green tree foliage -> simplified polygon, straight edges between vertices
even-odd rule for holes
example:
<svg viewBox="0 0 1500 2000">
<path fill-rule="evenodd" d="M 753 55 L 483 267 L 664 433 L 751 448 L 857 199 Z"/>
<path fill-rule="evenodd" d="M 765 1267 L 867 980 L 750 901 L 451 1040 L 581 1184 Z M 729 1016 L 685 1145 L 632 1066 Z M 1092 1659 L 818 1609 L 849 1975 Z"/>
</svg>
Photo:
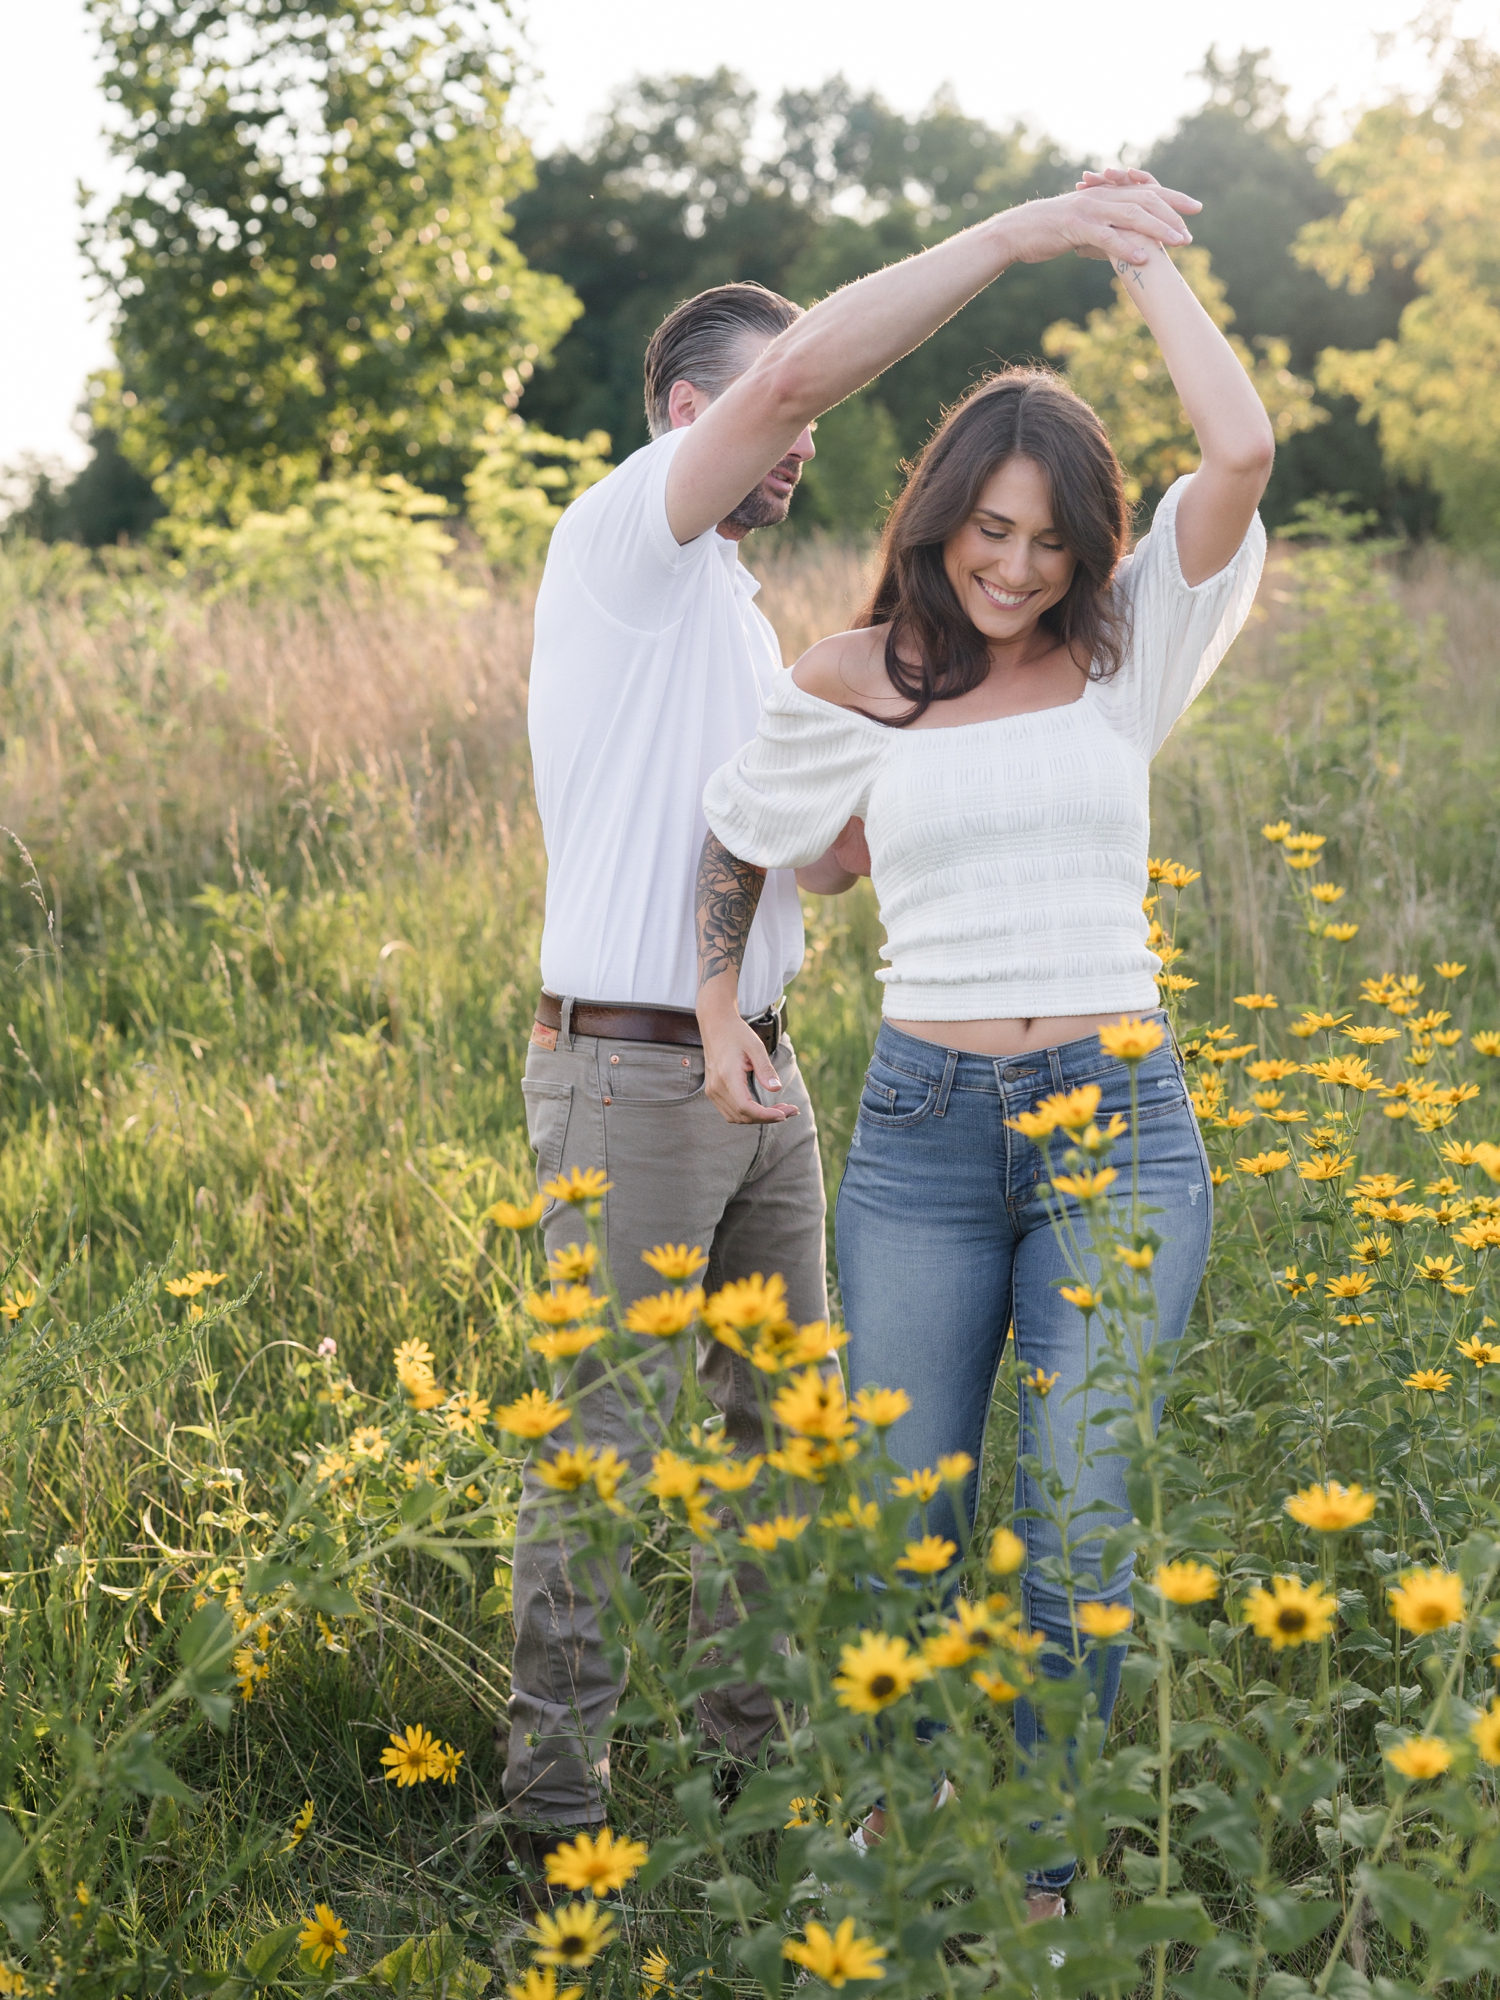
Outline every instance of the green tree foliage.
<svg viewBox="0 0 1500 2000">
<path fill-rule="evenodd" d="M 1417 288 L 1394 334 L 1359 352 L 1330 346 L 1319 363 L 1319 386 L 1357 399 L 1361 421 L 1376 426 L 1387 461 L 1409 478 L 1429 480 L 1441 497 L 1444 530 L 1457 542 L 1493 542 L 1500 533 L 1500 266 L 1494 221 L 1500 198 L 1500 57 L 1475 42 L 1456 42 L 1431 103 L 1421 107 L 1399 99 L 1365 114 L 1348 142 L 1323 161 L 1324 177 L 1343 202 L 1339 212 L 1302 230 L 1296 252 L 1303 263 L 1357 299 L 1395 274 Z"/>
<path fill-rule="evenodd" d="M 1115 304 L 1090 314 L 1086 328 L 1062 321 L 1048 330 L 1043 343 L 1048 355 L 1066 364 L 1071 383 L 1101 417 L 1126 471 L 1128 497 L 1133 503 L 1144 498 L 1153 505 L 1175 479 L 1200 463 L 1196 438 L 1152 333 L 1117 283 Z M 1288 343 L 1270 336 L 1258 336 L 1253 348 L 1235 334 L 1227 335 L 1271 419 L 1279 445 L 1327 420 L 1327 413 L 1313 399 L 1312 384 L 1290 371 Z M 1178 268 L 1216 324 L 1226 331 L 1235 318 L 1206 250 L 1196 245 L 1177 255 Z"/>
<path fill-rule="evenodd" d="M 523 569 L 538 567 L 545 556 L 552 529 L 569 503 L 609 471 L 610 438 L 604 431 L 594 431 L 581 440 L 558 437 L 529 426 L 521 418 L 502 408 L 491 411 L 477 441 L 479 457 L 466 482 L 466 512 L 491 561 L 502 568 Z"/>
<path fill-rule="evenodd" d="M 93 412 L 180 518 L 235 525 L 253 511 L 282 507 L 315 484 L 398 474 L 455 499 L 476 456 L 472 440 L 497 399 L 511 403 L 581 308 L 558 277 L 530 270 L 512 239 L 509 206 L 532 176 L 527 148 L 507 127 L 500 0 L 262 0 L 250 8 L 223 0 L 89 0 L 104 52 L 106 93 L 118 110 L 114 148 L 130 165 L 125 192 L 89 234 L 90 257 L 116 302 L 116 366 L 97 385 Z"/>
<path fill-rule="evenodd" d="M 517 243 L 533 265 L 559 273 L 583 300 L 587 311 L 525 393 L 523 415 L 561 433 L 603 427 L 622 456 L 646 440 L 640 359 L 651 331 L 677 302 L 712 284 L 751 277 L 805 303 L 1016 201 L 1072 185 L 1078 166 L 1016 129 L 999 133 L 941 97 L 915 118 L 894 112 L 873 94 L 856 95 L 842 79 L 778 99 L 772 140 L 752 155 L 757 97 L 744 81 L 723 69 L 706 78 L 671 76 L 639 81 L 617 97 L 584 148 L 559 151 L 540 164 L 536 185 L 516 202 Z M 897 489 L 899 456 L 919 448 L 936 416 L 986 365 L 1039 351 L 1042 330 L 1060 315 L 1080 316 L 1108 299 L 1108 274 L 1090 262 L 1018 268 L 819 431 L 823 462 L 811 468 L 793 522 L 860 530 L 872 524 L 886 490 Z"/>
</svg>

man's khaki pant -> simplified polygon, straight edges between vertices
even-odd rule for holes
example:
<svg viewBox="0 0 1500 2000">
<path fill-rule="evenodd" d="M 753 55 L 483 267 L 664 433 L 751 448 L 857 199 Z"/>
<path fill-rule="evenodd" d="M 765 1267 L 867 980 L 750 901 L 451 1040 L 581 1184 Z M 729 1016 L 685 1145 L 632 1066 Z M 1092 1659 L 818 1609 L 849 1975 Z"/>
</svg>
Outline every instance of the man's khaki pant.
<svg viewBox="0 0 1500 2000">
<path fill-rule="evenodd" d="M 790 1317 L 799 1323 L 826 1318 L 825 1202 L 814 1115 L 791 1045 L 784 1039 L 773 1060 L 784 1085 L 776 1101 L 797 1106 L 798 1118 L 769 1125 L 730 1125 L 706 1097 L 702 1050 L 571 1035 L 565 1026 L 554 1049 L 531 1045 L 523 1086 L 540 1182 L 575 1166 L 603 1168 L 612 1184 L 603 1206 L 603 1243 L 614 1281 L 626 1305 L 666 1283 L 641 1260 L 643 1251 L 665 1242 L 699 1245 L 710 1257 L 700 1279 L 708 1291 L 756 1272 L 784 1276 Z M 610 1669 L 601 1640 L 595 1590 L 569 1567 L 567 1546 L 557 1533 L 558 1499 L 535 1478 L 535 1451 L 524 1476 L 514 1559 L 515 1644 L 505 1789 L 509 1810 L 525 1820 L 572 1826 L 602 1820 L 609 1786 L 609 1732 L 624 1682 Z M 697 1380 L 723 1414 L 725 1435 L 743 1453 L 763 1448 L 763 1432 L 750 1365 L 715 1341 L 701 1339 L 697 1355 Z M 614 1386 L 583 1396 L 575 1408 L 586 1442 L 597 1450 L 609 1446 L 644 1471 L 655 1445 L 636 1401 Z M 769 1699 L 760 1687 L 741 1684 L 699 1699 L 703 1732 L 737 1757 L 752 1757 L 775 1721 Z M 680 1387 L 681 1344 L 646 1338 L 639 1353 L 666 1420 Z M 578 1212 L 554 1201 L 543 1217 L 548 1256 L 588 1235 Z M 568 1378 L 573 1394 L 599 1378 L 600 1365 L 585 1353 Z M 712 1630 L 700 1615 L 694 1593 L 693 1630 Z M 732 1614 L 726 1597 L 718 1622 Z"/>
</svg>

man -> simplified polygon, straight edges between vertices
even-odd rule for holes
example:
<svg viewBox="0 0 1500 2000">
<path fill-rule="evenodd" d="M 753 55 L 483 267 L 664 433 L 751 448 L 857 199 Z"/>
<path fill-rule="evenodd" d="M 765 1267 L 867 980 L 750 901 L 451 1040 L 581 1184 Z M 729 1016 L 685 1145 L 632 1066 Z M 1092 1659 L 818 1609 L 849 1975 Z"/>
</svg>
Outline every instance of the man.
<svg viewBox="0 0 1500 2000">
<path fill-rule="evenodd" d="M 555 531 L 537 604 L 529 715 L 537 794 L 549 859 L 541 996 L 523 1086 L 541 1181 L 578 1166 L 603 1169 L 611 1184 L 602 1219 L 611 1272 L 626 1304 L 661 1284 L 641 1254 L 666 1241 L 702 1246 L 708 1289 L 758 1271 L 785 1277 L 788 1315 L 799 1323 L 826 1317 L 823 1187 L 811 1106 L 782 1023 L 781 995 L 804 955 L 797 887 L 835 893 L 855 880 L 835 845 L 812 869 L 768 877 L 745 947 L 738 988 L 741 1011 L 731 1123 L 707 1096 L 698 1025 L 694 881 L 706 827 L 700 803 L 705 779 L 752 735 L 780 651 L 737 553 L 745 534 L 785 518 L 820 415 L 917 345 L 1013 261 L 1036 261 L 1070 247 L 1141 264 L 1156 243 L 1187 241 L 1177 210 L 1197 205 L 1154 187 L 1096 187 L 1008 212 L 849 287 L 806 312 L 756 285 L 720 286 L 675 309 L 646 350 L 646 404 L 653 440 L 572 505 Z M 534 1866 L 560 1831 L 602 1823 L 609 1785 L 608 1734 L 619 1692 L 585 1582 L 570 1575 L 565 1545 L 548 1526 L 545 1489 L 528 1467 L 518 1522 L 514 1576 L 516 1638 L 505 1790 L 520 1858 Z M 711 1341 L 700 1346 L 698 1376 L 736 1446 L 753 1449 L 762 1436 L 748 1365 Z M 699 1707 L 704 1733 L 734 1757 L 751 1758 L 774 1719 L 761 1689 L 724 1689 Z M 588 1394 L 578 1406 L 588 1442 L 642 1464 L 648 1454 L 638 1415 L 614 1391 Z M 583 1237 L 574 1209 L 554 1202 L 543 1223 L 549 1256 Z M 668 1409 L 677 1390 L 672 1348 L 644 1355 Z M 573 1383 L 598 1379 L 585 1354 Z"/>
</svg>

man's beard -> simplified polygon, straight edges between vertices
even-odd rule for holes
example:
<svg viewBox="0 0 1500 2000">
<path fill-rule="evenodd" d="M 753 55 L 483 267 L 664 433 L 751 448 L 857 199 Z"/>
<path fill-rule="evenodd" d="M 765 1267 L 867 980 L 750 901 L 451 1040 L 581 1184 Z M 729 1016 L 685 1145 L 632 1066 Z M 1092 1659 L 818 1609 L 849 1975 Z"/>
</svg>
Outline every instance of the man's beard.
<svg viewBox="0 0 1500 2000">
<path fill-rule="evenodd" d="M 767 526 L 779 524 L 786 519 L 789 511 L 791 494 L 778 495 L 761 482 L 732 511 L 726 518 L 726 524 L 747 532 Z M 800 468 L 794 476 L 787 467 L 788 475 L 800 478 Z"/>
</svg>

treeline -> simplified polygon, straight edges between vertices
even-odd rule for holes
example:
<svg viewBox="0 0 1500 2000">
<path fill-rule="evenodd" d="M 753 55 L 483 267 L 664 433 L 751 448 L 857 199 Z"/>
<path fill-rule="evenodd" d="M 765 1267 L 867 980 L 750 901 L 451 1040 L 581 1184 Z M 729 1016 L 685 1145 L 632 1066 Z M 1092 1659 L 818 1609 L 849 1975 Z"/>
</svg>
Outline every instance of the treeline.
<svg viewBox="0 0 1500 2000">
<path fill-rule="evenodd" d="M 36 472 L 6 532 L 97 545 L 144 538 L 215 587 L 283 589 L 288 575 L 443 579 L 454 544 L 436 519 L 460 516 L 483 555 L 501 570 L 533 566 L 567 500 L 645 440 L 639 373 L 648 334 L 675 302 L 715 282 L 753 277 L 805 303 L 1011 204 L 1071 187 L 1084 163 L 1018 126 L 997 130 L 944 96 L 911 117 L 837 78 L 764 107 L 735 74 L 640 78 L 615 97 L 586 144 L 536 160 L 511 121 L 507 17 L 498 0 L 367 0 L 359 11 L 239 10 L 91 0 L 125 193 L 86 229 L 86 247 L 114 311 L 112 364 L 88 387 L 95 459 L 71 482 Z M 1384 529 L 1500 547 L 1500 281 L 1492 219 L 1500 210 L 1500 57 L 1483 45 L 1449 39 L 1429 101 L 1376 106 L 1327 154 L 1291 120 L 1265 50 L 1205 60 L 1203 104 L 1145 155 L 1145 165 L 1205 203 L 1180 266 L 1254 374 L 1281 443 L 1266 515 L 1274 526 L 1327 497 Z M 1024 358 L 1064 367 L 1118 436 L 1133 494 L 1147 502 L 1194 457 L 1194 442 L 1158 356 L 1100 262 L 1071 259 L 1011 270 L 925 345 L 823 421 L 792 531 L 868 532 L 944 406 L 985 368 Z"/>
<path fill-rule="evenodd" d="M 515 202 L 516 243 L 531 264 L 566 279 L 585 310 L 525 392 L 521 412 L 551 432 L 608 431 L 620 456 L 645 441 L 639 361 L 648 333 L 677 301 L 711 284 L 751 277 L 803 302 L 1019 201 L 1071 187 L 1085 163 L 1015 126 L 1003 131 L 965 114 L 950 96 L 909 117 L 834 78 L 817 90 L 784 93 L 774 106 L 775 142 L 755 157 L 756 95 L 739 78 L 722 69 L 710 77 L 643 78 L 615 99 L 587 145 L 539 160 L 536 184 Z M 1291 370 L 1310 377 L 1324 348 L 1366 349 L 1392 335 L 1416 288 L 1411 269 L 1381 268 L 1361 293 L 1335 288 L 1291 255 L 1300 231 L 1340 210 L 1339 193 L 1318 173 L 1319 147 L 1292 123 L 1266 51 L 1243 51 L 1232 64 L 1207 56 L 1204 104 L 1149 151 L 1142 164 L 1205 202 L 1192 228 L 1209 253 L 1241 338 L 1284 340 Z M 824 455 L 806 474 L 795 515 L 801 527 L 864 528 L 874 520 L 901 457 L 917 450 L 942 406 L 987 366 L 1042 356 L 1046 329 L 1111 305 L 1107 266 L 1078 259 L 1015 269 L 819 431 Z M 1313 495 L 1343 494 L 1390 525 L 1417 532 L 1432 524 L 1431 494 L 1390 471 L 1351 397 L 1325 395 L 1326 420 L 1284 441 L 1267 507 L 1278 522 Z"/>
</svg>

